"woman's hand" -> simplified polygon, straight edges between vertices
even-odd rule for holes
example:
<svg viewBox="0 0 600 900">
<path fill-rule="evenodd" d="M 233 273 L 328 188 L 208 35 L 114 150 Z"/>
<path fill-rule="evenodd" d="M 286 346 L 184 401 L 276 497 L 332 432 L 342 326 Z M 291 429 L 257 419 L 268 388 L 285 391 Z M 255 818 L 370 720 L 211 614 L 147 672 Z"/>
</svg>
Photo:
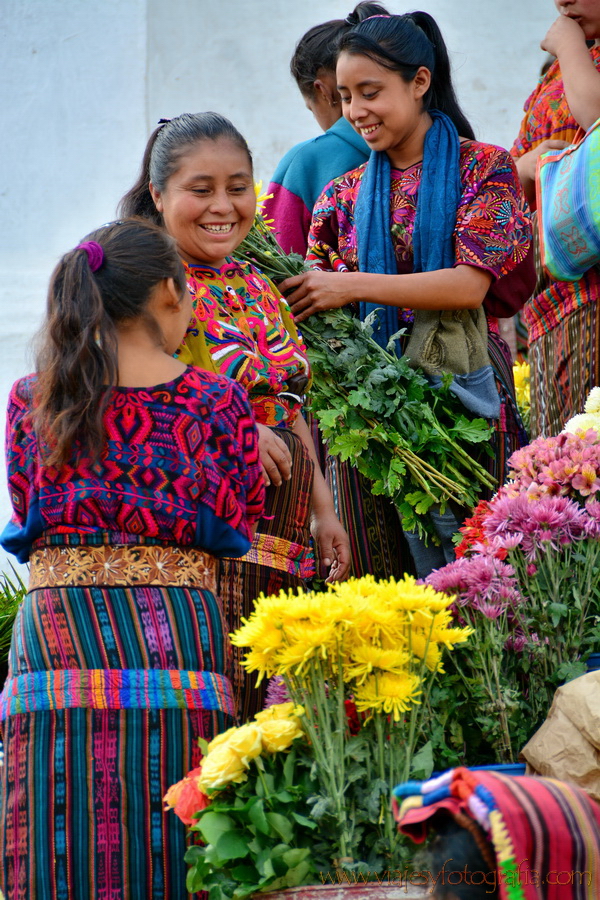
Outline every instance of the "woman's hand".
<svg viewBox="0 0 600 900">
<path fill-rule="evenodd" d="M 272 484 L 278 487 L 286 480 L 290 480 L 292 460 L 290 452 L 284 441 L 274 433 L 271 428 L 263 424 L 257 423 L 257 427 L 259 439 L 259 451 L 265 485 Z"/>
<path fill-rule="evenodd" d="M 582 49 L 588 52 L 585 43 L 585 35 L 582 29 L 576 20 L 564 15 L 560 15 L 553 23 L 541 43 L 541 48 L 554 56 L 558 58 L 567 50 L 577 44 L 582 45 Z"/>
<path fill-rule="evenodd" d="M 311 532 L 318 548 L 318 554 L 320 562 L 324 570 L 320 575 L 326 576 L 326 582 L 330 583 L 344 580 L 348 575 L 350 567 L 350 549 L 349 538 L 333 510 L 326 512 L 313 512 L 311 520 Z"/>
<path fill-rule="evenodd" d="M 533 149 L 527 152 L 515 160 L 516 167 L 527 199 L 532 209 L 535 209 L 535 181 L 537 160 L 540 155 L 552 149 L 563 149 L 569 144 L 565 141 L 548 139 L 543 141 Z"/>
<path fill-rule="evenodd" d="M 313 270 L 287 279 L 279 285 L 279 290 L 284 294 L 291 308 L 296 321 L 301 322 L 315 313 L 344 306 L 358 299 L 352 292 L 352 273 L 328 272 Z"/>
</svg>

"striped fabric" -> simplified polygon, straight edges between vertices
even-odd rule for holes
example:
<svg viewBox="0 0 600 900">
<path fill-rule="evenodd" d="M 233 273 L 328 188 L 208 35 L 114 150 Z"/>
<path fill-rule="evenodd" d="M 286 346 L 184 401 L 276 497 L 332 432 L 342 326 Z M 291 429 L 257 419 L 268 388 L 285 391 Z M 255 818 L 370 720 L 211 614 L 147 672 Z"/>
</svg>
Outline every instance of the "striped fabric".
<svg viewBox="0 0 600 900">
<path fill-rule="evenodd" d="M 432 817 L 445 812 L 466 828 L 465 817 L 477 823 L 487 837 L 494 851 L 499 897 L 503 900 L 596 900 L 600 895 L 600 806 L 579 788 L 552 779 L 508 776 L 493 772 L 456 768 L 426 782 L 407 782 L 394 790 L 394 809 L 399 829 L 417 842 L 424 841 Z M 449 859 L 447 874 L 452 875 L 451 866 Z"/>
<path fill-rule="evenodd" d="M 112 709 L 164 709 L 168 708 L 221 710 L 231 716 L 236 714 L 229 680 L 224 676 L 209 672 L 189 672 L 166 670 L 65 670 L 52 672 L 31 672 L 8 680 L 0 700 L 0 722 L 10 715 L 41 710 L 79 708 Z"/>
<path fill-rule="evenodd" d="M 528 359 L 531 369 L 532 384 L 536 386 L 531 392 L 531 416 L 530 423 L 531 437 L 557 435 L 572 416 L 583 411 L 585 400 L 590 390 L 600 383 L 600 303 L 587 303 L 559 322 L 552 332 L 543 335 L 529 345 Z"/>
<path fill-rule="evenodd" d="M 508 473 L 508 461 L 512 453 L 527 443 L 527 435 L 517 406 L 515 394 L 512 355 L 507 344 L 497 331 L 497 319 L 488 323 L 488 351 L 496 379 L 496 383 L 500 399 L 500 418 L 491 438 L 490 443 L 493 453 L 492 457 L 485 456 L 481 459 L 482 463 L 494 477 L 499 485 L 506 481 Z"/>
<path fill-rule="evenodd" d="M 372 494 L 372 484 L 347 461 L 341 461 L 338 457 L 328 456 L 326 475 L 333 496 L 337 514 L 350 539 L 351 563 L 351 576 L 359 577 L 370 573 L 379 579 L 400 578 L 406 572 L 413 572 L 412 558 L 404 538 L 397 510 L 388 498 Z"/>
<path fill-rule="evenodd" d="M 315 574 L 315 561 L 310 546 L 310 507 L 313 477 L 313 464 L 303 443 L 291 429 L 277 428 L 276 433 L 287 445 L 292 457 L 291 478 L 279 487 L 271 486 L 266 489 L 264 517 L 259 521 L 259 533 L 255 536 L 251 549 L 243 559 L 218 559 L 217 564 L 217 591 L 222 600 L 227 624 L 231 632 L 240 627 L 242 617 L 248 617 L 253 610 L 253 602 L 262 592 L 266 595 L 306 586 L 305 580 Z M 233 647 L 234 663 L 231 676 L 235 701 L 240 721 L 245 721 L 263 708 L 266 688 L 266 680 L 256 689 L 256 673 L 246 674 L 240 663 L 246 651 L 240 648 Z M 289 558 L 284 555 L 288 548 L 290 552 Z"/>
<path fill-rule="evenodd" d="M 124 585 L 99 584 L 103 555 L 90 546 L 87 564 L 83 565 L 86 548 L 77 547 L 78 584 L 40 586 L 28 593 L 17 615 L 9 659 L 9 676 L 0 700 L 5 757 L 0 790 L 0 823 L 1 885 L 8 900 L 184 900 L 186 828 L 175 816 L 163 812 L 162 798 L 168 788 L 199 762 L 198 737 L 209 739 L 232 723 L 234 705 L 228 674 L 231 659 L 221 607 L 214 594 L 197 577 L 196 586 Z M 33 560 L 38 584 L 44 565 L 51 565 L 59 548 L 56 535 L 48 548 L 34 551 Z M 118 547 L 112 547 L 113 561 L 118 571 Z M 169 546 L 161 547 L 169 566 Z M 93 583 L 82 584 L 84 570 Z M 69 581 L 69 570 L 65 564 L 63 581 Z M 215 568 L 209 567 L 209 584 Z"/>
<path fill-rule="evenodd" d="M 525 306 L 522 317 L 529 333 L 529 358 L 532 363 L 531 378 L 532 409 L 531 414 L 531 437 L 557 434 L 571 414 L 581 411 L 588 389 L 598 383 L 596 346 L 598 338 L 596 309 L 582 313 L 582 308 L 589 305 L 595 308 L 600 304 L 600 268 L 592 267 L 576 282 L 546 281 L 539 284 L 533 297 Z M 525 103 L 523 119 L 518 137 L 511 151 L 516 159 L 548 139 L 561 140 L 572 143 L 579 126 L 569 110 L 559 63 L 555 60 Z M 594 46 L 588 49 L 593 63 L 600 72 L 600 47 Z"/>
</svg>

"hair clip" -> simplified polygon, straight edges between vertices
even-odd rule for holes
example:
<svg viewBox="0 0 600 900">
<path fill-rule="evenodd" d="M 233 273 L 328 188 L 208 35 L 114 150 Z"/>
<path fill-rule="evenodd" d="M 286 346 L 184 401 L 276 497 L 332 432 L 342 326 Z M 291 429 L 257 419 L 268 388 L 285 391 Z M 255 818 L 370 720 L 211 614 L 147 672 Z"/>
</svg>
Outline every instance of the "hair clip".
<svg viewBox="0 0 600 900">
<path fill-rule="evenodd" d="M 157 124 L 159 125 L 163 125 L 168 123 L 172 120 L 169 118 L 160 118 Z"/>
</svg>

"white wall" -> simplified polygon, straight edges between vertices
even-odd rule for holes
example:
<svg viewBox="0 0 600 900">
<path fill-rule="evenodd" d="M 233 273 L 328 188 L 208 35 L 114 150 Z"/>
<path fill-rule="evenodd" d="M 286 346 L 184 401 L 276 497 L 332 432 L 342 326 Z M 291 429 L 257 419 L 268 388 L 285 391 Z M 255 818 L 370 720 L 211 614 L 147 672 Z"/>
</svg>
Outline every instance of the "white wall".
<svg viewBox="0 0 600 900">
<path fill-rule="evenodd" d="M 293 144 L 314 134 L 317 128 L 289 74 L 289 60 L 297 40 L 311 25 L 348 14 L 353 0 L 91 0 L 0 0 L 0 31 L 2 136 L 0 159 L 0 418 L 11 382 L 30 368 L 25 348 L 43 313 L 47 280 L 58 257 L 88 231 L 114 217 L 116 202 L 135 178 L 146 139 L 160 117 L 170 117 L 181 112 L 213 109 L 228 115 L 247 138 L 255 154 L 256 175 L 267 183 L 281 155 Z M 509 146 L 518 130 L 523 102 L 533 87 L 544 56 L 538 44 L 556 14 L 552 0 L 422 0 L 417 5 L 437 18 L 450 50 L 459 98 L 480 139 Z M 0 528 L 8 514 L 3 467 L 0 463 Z M 388 9 L 399 14 L 416 7 L 389 0 Z"/>
</svg>

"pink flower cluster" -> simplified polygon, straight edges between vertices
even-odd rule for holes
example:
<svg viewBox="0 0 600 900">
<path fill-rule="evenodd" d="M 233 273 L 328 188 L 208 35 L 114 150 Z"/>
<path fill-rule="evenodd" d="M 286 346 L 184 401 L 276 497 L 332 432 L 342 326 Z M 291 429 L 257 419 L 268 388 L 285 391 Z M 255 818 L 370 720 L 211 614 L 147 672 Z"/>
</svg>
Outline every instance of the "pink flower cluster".
<svg viewBox="0 0 600 900">
<path fill-rule="evenodd" d="M 600 487 L 600 440 L 596 431 L 574 434 L 562 434 L 554 438 L 540 438 L 513 454 L 509 462 L 511 478 L 489 503 L 481 503 L 461 531 L 464 536 L 456 561 L 430 574 L 425 581 L 436 589 L 455 596 L 454 613 L 462 619 L 461 610 L 468 607 L 488 619 L 497 619 L 505 613 L 508 632 L 507 648 L 522 649 L 525 641 L 516 622 L 516 613 L 530 594 L 530 579 L 535 579 L 542 557 L 550 550 L 557 552 L 577 542 L 600 539 L 600 499 L 594 499 Z M 506 560 L 511 554 L 520 576 Z"/>
<path fill-rule="evenodd" d="M 520 547 L 529 563 L 533 563 L 539 554 L 550 547 L 557 550 L 566 545 L 588 538 L 598 538 L 600 534 L 600 523 L 588 510 L 565 496 L 550 495 L 540 499 L 531 499 L 527 493 L 514 496 L 501 491 L 490 505 L 490 511 L 482 526 L 487 541 L 487 551 L 504 557 L 507 551 Z M 594 508 L 600 504 L 594 503 Z"/>
<path fill-rule="evenodd" d="M 600 490 L 600 438 L 597 432 L 591 429 L 577 434 L 564 433 L 548 438 L 540 437 L 512 455 L 509 461 L 509 481 L 502 490 L 512 495 L 524 492 L 532 499 L 556 495 L 569 496 L 586 501 Z"/>
<path fill-rule="evenodd" d="M 434 570 L 425 580 L 436 590 L 456 596 L 454 611 L 459 618 L 461 607 L 470 607 L 490 619 L 497 619 L 505 612 L 512 610 L 523 602 L 513 567 L 485 550 L 472 556 L 460 558 L 438 570 Z"/>
</svg>

